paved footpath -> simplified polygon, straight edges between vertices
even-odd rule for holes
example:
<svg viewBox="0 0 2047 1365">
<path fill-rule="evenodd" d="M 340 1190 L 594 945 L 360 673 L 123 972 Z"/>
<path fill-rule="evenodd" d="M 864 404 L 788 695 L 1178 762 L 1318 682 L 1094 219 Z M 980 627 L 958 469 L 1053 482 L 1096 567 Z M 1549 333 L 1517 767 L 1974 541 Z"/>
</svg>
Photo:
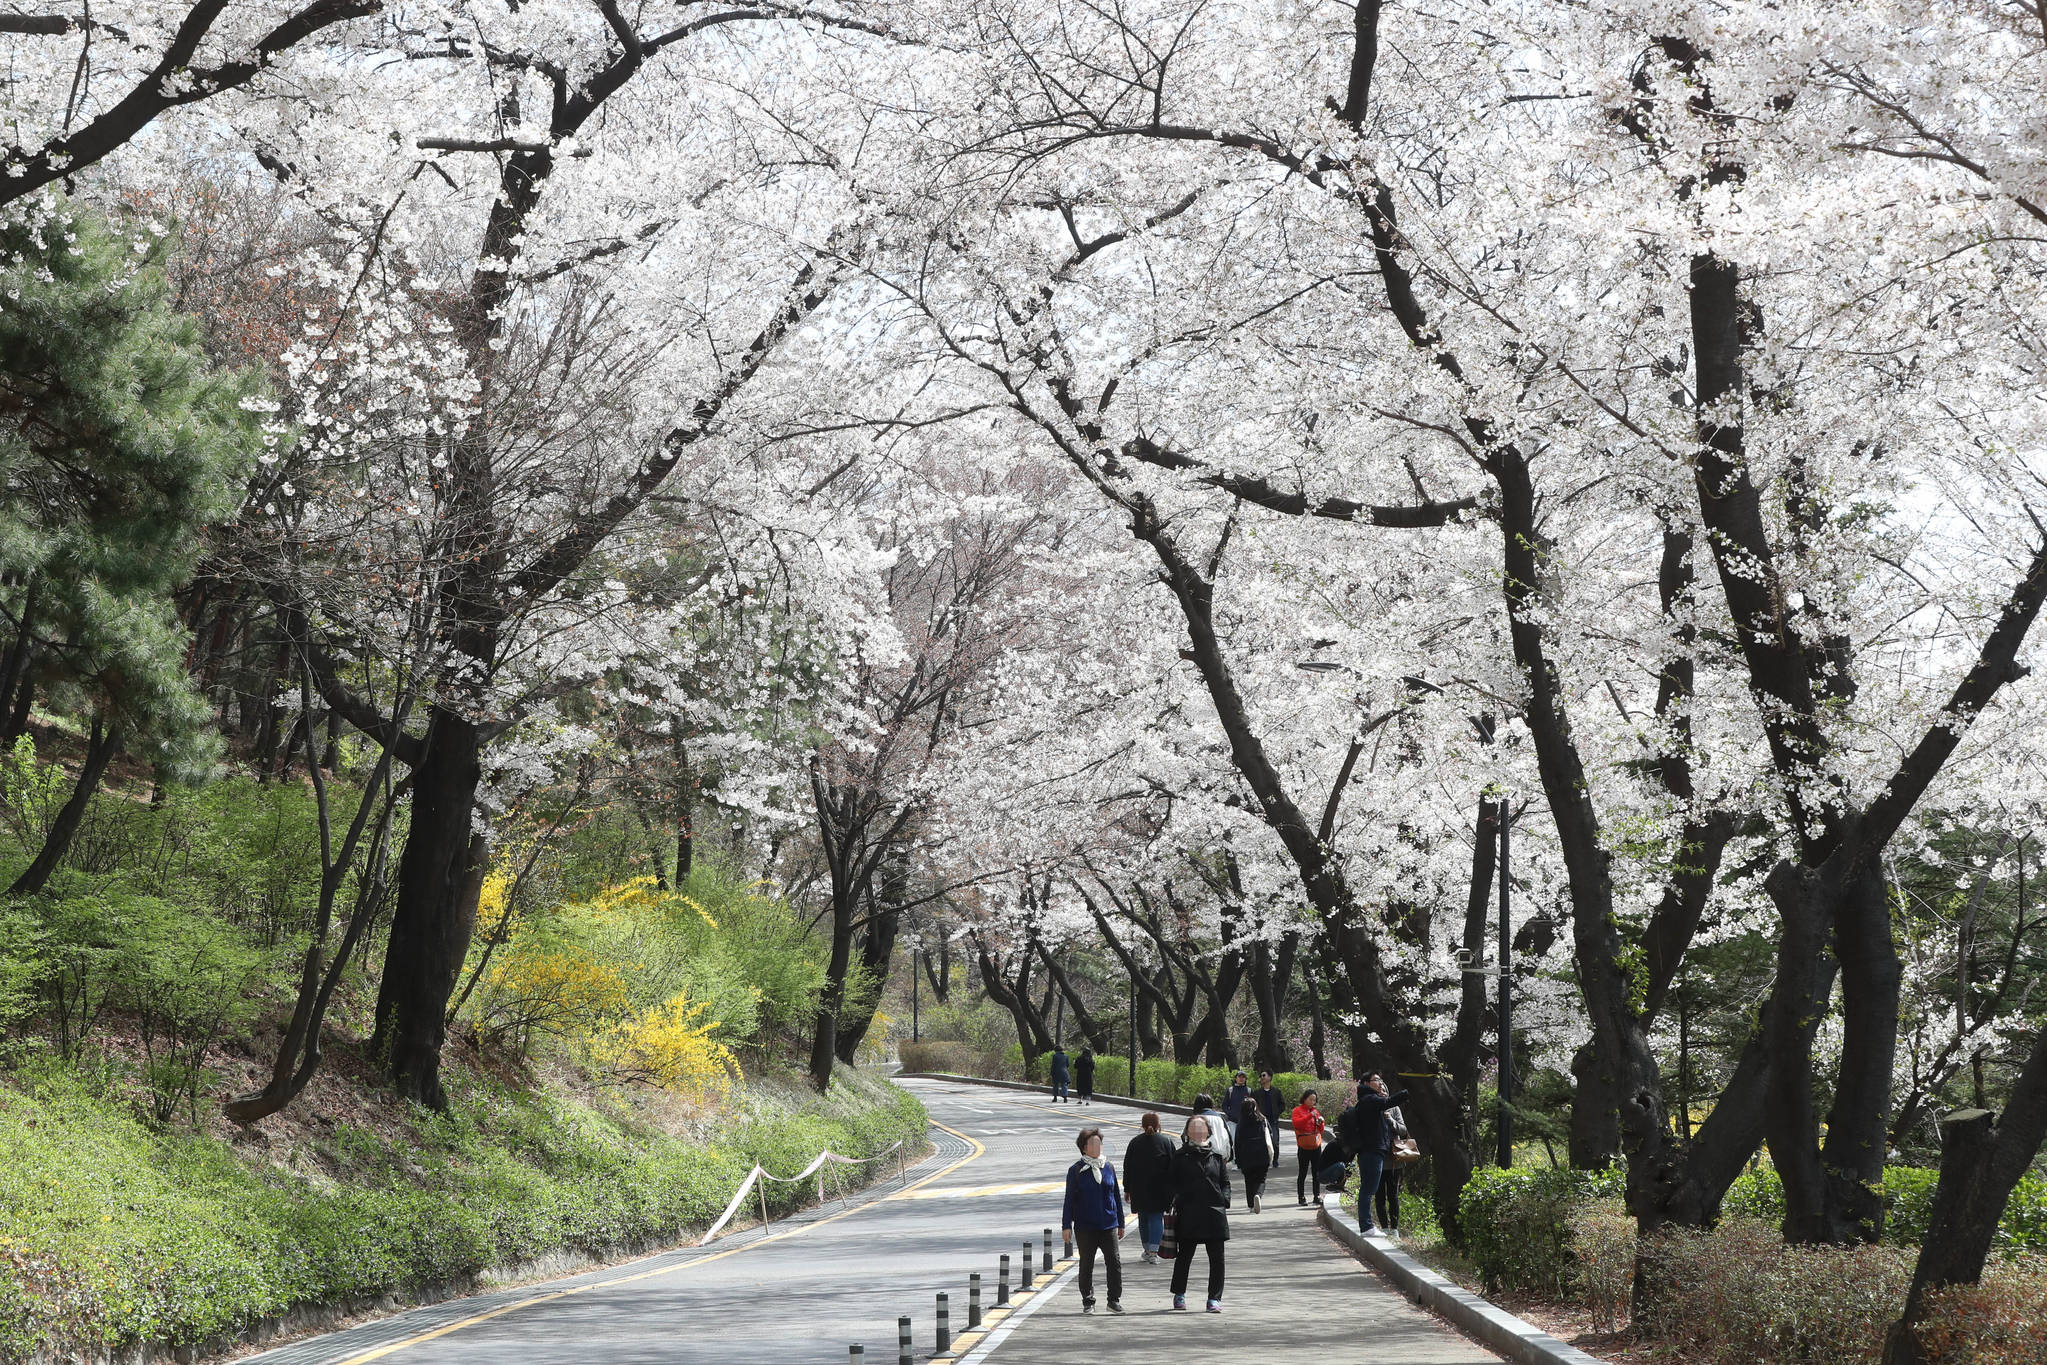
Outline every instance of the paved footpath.
<svg viewBox="0 0 2047 1365">
<path fill-rule="evenodd" d="M 1225 1316 L 1167 1312 L 1166 1268 L 1130 1265 L 1127 1317 L 1081 1317 L 1070 1264 L 978 1334 L 966 1329 L 967 1274 L 982 1272 L 986 1303 L 993 1308 L 998 1255 L 1021 1259 L 1023 1242 L 1058 1224 L 1064 1171 L 1074 1158 L 1073 1136 L 1084 1123 L 1104 1127 L 1116 1157 L 1136 1130 L 1137 1111 L 1117 1106 L 1053 1105 L 1042 1096 L 944 1082 L 907 1080 L 932 1113 L 937 1153 L 900 1180 L 771 1226 L 580 1275 L 425 1307 L 298 1342 L 249 1358 L 271 1365 L 703 1365 L 840 1365 L 851 1342 L 864 1344 L 868 1365 L 895 1365 L 898 1315 L 912 1316 L 919 1365 L 935 1349 L 934 1293 L 949 1290 L 958 1361 L 1161 1362 L 1249 1349 L 1269 1358 L 1304 1350 L 1311 1358 L 1404 1365 L 1474 1365 L 1494 1358 L 1441 1327 L 1352 1261 L 1294 1205 L 1290 1178 L 1261 1215 L 1236 1218 Z"/>
<path fill-rule="evenodd" d="M 1233 1206 L 1222 1315 L 1201 1311 L 1206 1282 L 1206 1258 L 1197 1252 L 1189 1277 L 1188 1312 L 1171 1310 L 1170 1263 L 1150 1267 L 1139 1262 L 1135 1230 L 1125 1237 L 1125 1315 L 1082 1314 L 1075 1270 L 1061 1274 L 1055 1288 L 1014 1325 L 998 1324 L 988 1338 L 971 1345 L 961 1365 L 1162 1365 L 1229 1358 L 1388 1365 L 1490 1365 L 1501 1358 L 1462 1336 L 1391 1289 L 1318 1226 L 1313 1209 L 1296 1205 L 1290 1132 L 1283 1166 L 1275 1170 L 1259 1215 L 1244 1210 L 1240 1174 L 1233 1167 Z M 1107 1146 L 1117 1155 L 1135 1127 L 1136 1112 L 1107 1106 L 1079 1111 L 1112 1137 Z M 1097 1301 L 1107 1295 L 1097 1266 Z M 1048 1106 L 1063 1116 L 1068 1105 Z"/>
</svg>

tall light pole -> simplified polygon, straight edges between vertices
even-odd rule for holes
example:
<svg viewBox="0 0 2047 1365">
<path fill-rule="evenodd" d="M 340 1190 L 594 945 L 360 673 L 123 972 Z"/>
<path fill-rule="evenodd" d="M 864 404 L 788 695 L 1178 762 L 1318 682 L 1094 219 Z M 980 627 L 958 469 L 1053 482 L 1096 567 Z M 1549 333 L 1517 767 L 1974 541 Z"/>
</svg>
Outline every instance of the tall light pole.
<svg viewBox="0 0 2047 1365">
<path fill-rule="evenodd" d="M 1509 833 L 1511 818 L 1510 793 L 1502 793 L 1499 809 L 1499 939 L 1498 962 L 1499 1075 L 1498 1080 L 1497 1163 L 1502 1169 L 1513 1165 L 1511 1105 L 1512 1089 L 1512 1022 Z"/>
<path fill-rule="evenodd" d="M 1138 1045 L 1137 1014 L 1138 995 L 1134 965 L 1129 974 L 1129 1009 L 1128 1082 L 1127 1093 L 1130 1098 L 1136 1098 L 1136 1076 Z"/>
<path fill-rule="evenodd" d="M 920 967 L 919 956 L 919 949 L 913 947 L 912 974 L 913 1000 L 913 1043 L 920 1041 L 919 1020 Z"/>
</svg>

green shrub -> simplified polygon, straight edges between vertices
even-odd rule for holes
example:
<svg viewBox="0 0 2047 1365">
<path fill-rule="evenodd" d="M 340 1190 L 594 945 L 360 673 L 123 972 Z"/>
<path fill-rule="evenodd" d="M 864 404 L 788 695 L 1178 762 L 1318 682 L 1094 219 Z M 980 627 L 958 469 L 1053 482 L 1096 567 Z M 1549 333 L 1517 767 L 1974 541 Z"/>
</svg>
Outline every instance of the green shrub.
<svg viewBox="0 0 2047 1365">
<path fill-rule="evenodd" d="M 1930 1168 L 1891 1166 L 1883 1174 L 1885 1221 L 1883 1241 L 1896 1246 L 1915 1247 L 1921 1243 L 1929 1225 L 1939 1172 Z M 2021 1179 L 2006 1206 L 1994 1245 L 2004 1254 L 2047 1253 L 2047 1182 L 2032 1173 Z M 1758 1167 L 1736 1179 L 1723 1202 L 1722 1217 L 1750 1219 L 1780 1227 L 1785 1214 L 1781 1179 L 1771 1167 Z"/>
<path fill-rule="evenodd" d="M 1636 1323 L 1638 1331 L 1679 1349 L 1683 1360 L 1708 1365 L 1831 1365 L 1879 1358 L 1886 1331 L 1900 1309 L 1911 1276 L 1911 1254 L 1892 1246 L 1836 1247 L 1788 1246 L 1775 1226 L 1745 1218 L 1729 1218 L 1711 1232 L 1671 1229 L 1659 1237 L 1651 1270 L 1655 1285 L 1650 1312 Z"/>
<path fill-rule="evenodd" d="M 942 1073 L 1008 1080 L 1021 1080 L 1021 1071 L 1003 1054 L 978 1051 L 966 1043 L 942 1041 L 938 1042 L 902 1042 L 898 1049 L 900 1063 L 904 1071 Z"/>
<path fill-rule="evenodd" d="M 1563 1298 L 1570 1292 L 1576 1270 L 1570 1218 L 1587 1203 L 1623 1194 L 1623 1175 L 1617 1170 L 1594 1172 L 1526 1167 L 1508 1169 L 1486 1168 L 1476 1171 L 1459 1196 L 1459 1212 L 1465 1235 L 1464 1251 L 1482 1276 L 1488 1292 L 1503 1289 L 1526 1290 Z"/>
<path fill-rule="evenodd" d="M 1989 1266 L 1981 1283 L 1932 1291 L 1927 1300 L 1928 1322 L 1921 1334 L 1929 1365 L 2047 1365 L 2047 1260 L 2030 1256 Z"/>
</svg>

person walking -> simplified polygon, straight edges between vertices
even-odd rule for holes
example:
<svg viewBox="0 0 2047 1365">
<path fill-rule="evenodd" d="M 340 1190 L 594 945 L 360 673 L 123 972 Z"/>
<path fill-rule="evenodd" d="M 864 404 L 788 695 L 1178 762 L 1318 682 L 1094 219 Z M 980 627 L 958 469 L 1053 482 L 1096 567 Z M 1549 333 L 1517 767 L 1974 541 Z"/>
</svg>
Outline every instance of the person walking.
<svg viewBox="0 0 2047 1365">
<path fill-rule="evenodd" d="M 1299 1164 L 1297 1179 L 1297 1203 L 1305 1207 L 1309 1203 L 1308 1190 L 1312 1182 L 1316 1202 L 1320 1201 L 1321 1187 L 1317 1166 L 1327 1122 L 1319 1108 L 1317 1091 L 1310 1089 L 1305 1091 L 1291 1115 L 1291 1123 L 1295 1133 Z"/>
<path fill-rule="evenodd" d="M 1407 1140 L 1410 1135 L 1400 1107 L 1396 1105 L 1386 1111 L 1386 1121 L 1390 1129 L 1389 1158 L 1384 1164 L 1374 1199 L 1374 1206 L 1378 1225 L 1391 1234 L 1398 1236 L 1399 1196 L 1402 1168 L 1390 1159 L 1392 1146 Z"/>
<path fill-rule="evenodd" d="M 1207 1120 L 1210 1134 L 1209 1145 L 1226 1163 L 1231 1159 L 1233 1150 L 1230 1130 L 1225 1121 L 1225 1115 L 1217 1110 L 1212 1096 L 1204 1091 L 1196 1095 L 1193 1107 L 1196 1115 Z"/>
<path fill-rule="evenodd" d="M 1234 1073 L 1231 1085 L 1227 1088 L 1220 1107 L 1230 1138 L 1234 1142 L 1243 1100 L 1249 1096 L 1250 1090 L 1246 1082 L 1246 1073 L 1240 1070 Z"/>
<path fill-rule="evenodd" d="M 1094 1312 L 1094 1270 L 1098 1254 L 1105 1262 L 1108 1312 L 1122 1315 L 1122 1272 L 1118 1243 L 1125 1233 L 1125 1208 L 1113 1166 L 1104 1158 L 1104 1137 L 1099 1127 L 1082 1128 L 1075 1141 L 1082 1156 L 1068 1169 L 1061 1235 L 1069 1256 L 1078 1241 L 1081 1259 L 1079 1280 L 1084 1314 Z"/>
<path fill-rule="evenodd" d="M 1187 1282 L 1196 1248 L 1205 1249 L 1208 1267 L 1206 1311 L 1220 1314 L 1224 1280 L 1224 1250 L 1230 1234 L 1227 1215 L 1231 1193 L 1227 1162 L 1211 1146 L 1213 1134 L 1208 1118 L 1198 1115 L 1189 1118 L 1171 1166 L 1177 1248 L 1171 1285 L 1173 1310 L 1185 1311 Z"/>
<path fill-rule="evenodd" d="M 1286 1109 L 1281 1093 L 1273 1086 L 1273 1074 L 1269 1071 L 1260 1071 L 1259 1076 L 1259 1087 L 1251 1091 L 1251 1096 L 1257 1103 L 1268 1124 L 1276 1130 Z"/>
<path fill-rule="evenodd" d="M 1172 1202 L 1172 1163 L 1176 1144 L 1161 1131 L 1161 1120 L 1156 1112 L 1146 1112 L 1141 1119 L 1141 1132 L 1132 1139 L 1126 1150 L 1123 1172 L 1123 1189 L 1137 1220 L 1144 1264 L 1159 1264 L 1164 1216 Z"/>
<path fill-rule="evenodd" d="M 1338 1132 L 1354 1150 L 1358 1183 L 1359 1212 L 1362 1233 L 1375 1231 L 1369 1201 L 1375 1196 L 1393 1139 L 1386 1113 L 1404 1101 L 1410 1092 L 1390 1093 L 1384 1080 L 1375 1072 L 1366 1077 L 1359 1090 L 1356 1102 L 1340 1119 Z"/>
<path fill-rule="evenodd" d="M 1253 1214 L 1262 1213 L 1261 1194 L 1268 1174 L 1276 1159 L 1277 1151 L 1276 1134 L 1260 1111 L 1255 1099 L 1247 1097 L 1241 1107 L 1235 1147 L 1235 1162 L 1244 1176 L 1244 1190 L 1247 1206 Z"/>
<path fill-rule="evenodd" d="M 1051 1082 L 1055 1102 L 1070 1102 L 1069 1088 L 1071 1081 L 1070 1062 L 1062 1047 L 1055 1046 L 1050 1065 Z"/>
<path fill-rule="evenodd" d="M 1074 1061 L 1074 1086 L 1081 1102 L 1091 1105 L 1093 1096 L 1094 1077 L 1096 1068 L 1096 1059 L 1090 1048 L 1084 1045 Z"/>
</svg>

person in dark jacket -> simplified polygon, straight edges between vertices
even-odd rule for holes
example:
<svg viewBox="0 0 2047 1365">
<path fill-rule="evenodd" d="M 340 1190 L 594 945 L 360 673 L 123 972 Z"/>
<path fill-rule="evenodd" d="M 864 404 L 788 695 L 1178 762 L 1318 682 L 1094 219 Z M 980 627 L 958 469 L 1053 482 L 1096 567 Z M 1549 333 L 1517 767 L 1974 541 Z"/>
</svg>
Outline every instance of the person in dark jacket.
<svg viewBox="0 0 2047 1365">
<path fill-rule="evenodd" d="M 1123 1171 L 1123 1188 L 1131 1208 L 1136 1214 L 1144 1264 L 1158 1264 L 1163 1231 L 1163 1219 L 1172 1202 L 1171 1166 L 1176 1144 L 1161 1131 L 1161 1120 L 1156 1112 L 1146 1112 L 1141 1119 L 1141 1131 L 1127 1146 Z"/>
<path fill-rule="evenodd" d="M 1227 1162 L 1211 1148 L 1209 1121 L 1199 1114 L 1189 1119 L 1171 1166 L 1177 1244 L 1172 1283 L 1173 1309 L 1186 1309 L 1185 1292 L 1195 1248 L 1205 1248 L 1208 1266 L 1207 1311 L 1220 1314 L 1224 1279 L 1224 1245 L 1230 1236 L 1227 1213 L 1231 1193 Z"/>
<path fill-rule="evenodd" d="M 1259 1109 L 1255 1099 L 1247 1097 L 1240 1109 L 1234 1160 L 1244 1176 L 1244 1190 L 1247 1206 L 1253 1214 L 1262 1212 L 1260 1199 L 1267 1176 L 1276 1159 L 1277 1147 L 1276 1134 Z"/>
<path fill-rule="evenodd" d="M 1074 1073 L 1075 1089 L 1081 1102 L 1091 1105 L 1092 1101 L 1096 1059 L 1090 1048 L 1084 1045 L 1074 1061 Z"/>
<path fill-rule="evenodd" d="M 1055 1102 L 1070 1102 L 1069 1088 L 1071 1081 L 1070 1062 L 1062 1047 L 1056 1047 L 1051 1056 L 1050 1068 L 1051 1080 Z"/>
<path fill-rule="evenodd" d="M 1371 1201 L 1376 1193 L 1393 1140 L 1392 1128 L 1386 1112 L 1408 1099 L 1408 1092 L 1389 1093 L 1387 1085 L 1376 1072 L 1367 1076 L 1360 1087 L 1356 1104 L 1339 1119 L 1339 1133 L 1355 1151 L 1361 1231 L 1373 1232 Z"/>
<path fill-rule="evenodd" d="M 1262 1071 L 1259 1075 L 1259 1086 L 1250 1092 L 1251 1098 L 1257 1101 L 1260 1111 L 1276 1130 L 1286 1110 L 1282 1097 L 1273 1084 L 1271 1071 Z"/>
<path fill-rule="evenodd" d="M 1234 1140 L 1243 1100 L 1249 1096 L 1250 1090 L 1246 1082 L 1246 1073 L 1240 1070 L 1234 1073 L 1231 1085 L 1227 1089 L 1222 1099 L 1220 1111 L 1224 1118 L 1232 1143 Z M 1224 1154 L 1226 1158 L 1230 1155 L 1226 1150 Z"/>
<path fill-rule="evenodd" d="M 1118 1243 L 1125 1233 L 1125 1208 L 1114 1168 L 1103 1156 L 1104 1139 L 1100 1128 L 1083 1128 L 1075 1140 L 1082 1157 L 1068 1169 L 1062 1224 L 1063 1241 L 1070 1255 L 1077 1240 L 1081 1252 L 1080 1287 L 1084 1312 L 1091 1313 L 1094 1307 L 1094 1269 L 1098 1253 L 1106 1263 L 1108 1311 L 1121 1315 L 1122 1276 Z"/>
</svg>

